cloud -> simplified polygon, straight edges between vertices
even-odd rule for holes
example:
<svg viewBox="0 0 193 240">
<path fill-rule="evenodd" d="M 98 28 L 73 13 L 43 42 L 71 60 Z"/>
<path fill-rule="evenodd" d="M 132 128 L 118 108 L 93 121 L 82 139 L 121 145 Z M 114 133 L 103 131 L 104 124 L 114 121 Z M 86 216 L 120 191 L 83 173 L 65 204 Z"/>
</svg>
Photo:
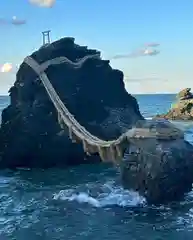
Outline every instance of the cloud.
<svg viewBox="0 0 193 240">
<path fill-rule="evenodd" d="M 11 19 L 11 20 L 3 18 L 0 18 L 0 25 L 21 25 L 26 24 L 26 20 L 22 19 L 19 19 L 15 16 L 14 15 Z"/>
<path fill-rule="evenodd" d="M 11 71 L 13 67 L 11 63 L 6 63 L 2 65 L 0 69 L 0 72 L 5 73 L 11 72 Z"/>
<path fill-rule="evenodd" d="M 138 48 L 131 52 L 132 53 L 126 54 L 119 54 L 112 57 L 111 59 L 118 59 L 129 58 L 133 58 L 145 56 L 154 56 L 160 53 L 160 51 L 156 49 L 153 48 L 156 47 L 157 47 L 161 44 L 154 42 L 148 42 L 150 43 L 145 43 L 143 46 L 143 47 Z"/>
<path fill-rule="evenodd" d="M 132 54 L 127 54 L 123 55 L 125 54 L 119 54 L 121 55 L 116 55 L 111 58 L 114 59 L 119 59 L 128 58 L 132 58 L 135 56 Z"/>
<path fill-rule="evenodd" d="M 13 25 L 21 25 L 26 24 L 26 20 L 22 19 L 18 19 L 16 16 L 13 16 L 11 22 Z"/>
<path fill-rule="evenodd" d="M 134 51 L 129 54 L 121 54 L 113 56 L 112 59 L 119 59 L 128 58 L 132 58 L 144 56 L 144 52 L 140 50 L 135 50 L 137 51 Z"/>
<path fill-rule="evenodd" d="M 127 76 L 125 76 L 124 79 L 125 82 L 130 83 L 136 82 L 140 83 L 145 82 L 151 82 L 160 81 L 165 82 L 169 80 L 157 77 L 152 77 L 138 78 L 131 78 Z"/>
<path fill-rule="evenodd" d="M 144 47 L 156 47 L 160 46 L 160 43 L 152 42 L 148 43 L 143 44 L 146 46 Z"/>
<path fill-rule="evenodd" d="M 154 56 L 160 53 L 159 51 L 155 49 L 150 49 L 146 48 L 144 49 L 140 49 L 136 50 L 133 52 L 129 54 L 122 54 L 113 56 L 112 59 L 118 59 L 129 58 L 133 58 L 145 56 Z"/>
<path fill-rule="evenodd" d="M 42 7 L 49 8 L 53 6 L 55 4 L 56 0 L 29 0 L 30 3 L 35 5 L 39 7 Z"/>
</svg>

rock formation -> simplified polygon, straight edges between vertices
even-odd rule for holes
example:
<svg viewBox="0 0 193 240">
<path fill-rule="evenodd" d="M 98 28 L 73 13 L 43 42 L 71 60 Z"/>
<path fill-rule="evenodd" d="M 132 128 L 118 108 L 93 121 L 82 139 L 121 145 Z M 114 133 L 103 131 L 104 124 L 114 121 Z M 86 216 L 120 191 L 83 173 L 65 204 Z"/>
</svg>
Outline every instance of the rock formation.
<svg viewBox="0 0 193 240">
<path fill-rule="evenodd" d="M 163 118 L 173 120 L 193 120 L 193 94 L 189 91 L 191 91 L 191 88 L 186 88 L 184 89 L 178 93 L 176 97 L 177 99 L 176 103 L 174 103 L 169 111 L 165 114 L 161 114 L 156 116 L 155 118 Z"/>
<path fill-rule="evenodd" d="M 46 72 L 56 91 L 71 113 L 73 114 L 80 124 L 93 134 L 101 138 L 109 140 L 116 139 L 129 128 L 138 120 L 143 118 L 140 113 L 136 99 L 127 92 L 124 87 L 123 76 L 122 72 L 114 69 L 109 65 L 109 61 L 101 59 L 99 51 L 75 44 L 73 38 L 64 38 L 49 45 L 45 45 L 31 55 L 39 64 L 43 63 L 47 60 L 62 56 L 66 57 L 71 61 L 79 64 L 73 65 L 68 62 L 64 62 L 63 64 L 50 66 Z M 0 166 L 13 167 L 51 167 L 57 165 L 69 165 L 78 164 L 90 161 L 98 160 L 97 156 L 88 158 L 82 150 L 82 146 L 71 142 L 68 135 L 68 129 L 61 131 L 57 113 L 44 88 L 40 80 L 34 72 L 27 64 L 23 62 L 18 71 L 14 85 L 10 90 L 11 104 L 2 112 L 2 124 L 0 134 L 1 144 L 0 148 L 1 158 Z"/>
<path fill-rule="evenodd" d="M 64 38 L 49 45 L 45 45 L 30 56 L 40 64 L 54 58 L 64 56 L 70 60 L 58 65 L 51 65 L 45 70 L 54 88 L 65 105 L 81 125 L 94 135 L 105 140 L 114 140 L 131 128 L 136 129 L 140 127 L 150 131 L 152 137 L 148 139 L 137 139 L 127 146 L 123 160 L 120 165 L 123 183 L 126 188 L 137 190 L 146 197 L 149 202 L 157 203 L 176 199 L 191 189 L 193 178 L 193 146 L 183 139 L 183 134 L 176 130 L 174 126 L 165 121 L 146 121 L 141 114 L 136 99 L 125 91 L 122 72 L 112 68 L 107 60 L 102 60 L 99 51 L 75 44 L 74 38 Z M 57 166 L 67 166 L 100 161 L 99 155 L 88 156 L 84 153 L 82 145 L 72 142 L 69 138 L 69 130 L 61 127 L 57 112 L 38 76 L 24 61 L 17 72 L 15 84 L 10 90 L 11 104 L 2 112 L 2 123 L 0 131 L 0 167 L 12 168 L 19 167 L 40 167 L 45 168 Z M 161 135 L 168 136 L 165 138 L 156 139 L 157 132 Z"/>
<path fill-rule="evenodd" d="M 142 146 L 144 147 L 139 148 L 132 144 L 130 146 L 127 150 L 124 157 L 122 168 L 121 167 L 123 185 L 127 188 L 132 188 L 141 193 L 146 198 L 149 203 L 158 204 L 181 199 L 184 195 L 184 193 L 189 191 L 192 189 L 193 175 L 193 146 L 182 138 L 181 137 L 171 140 L 162 140 L 150 139 L 142 140 Z M 141 122 L 144 126 L 144 128 L 155 129 L 156 131 L 167 132 L 169 127 L 169 129 L 174 128 L 173 124 L 166 120 L 150 120 Z"/>
</svg>

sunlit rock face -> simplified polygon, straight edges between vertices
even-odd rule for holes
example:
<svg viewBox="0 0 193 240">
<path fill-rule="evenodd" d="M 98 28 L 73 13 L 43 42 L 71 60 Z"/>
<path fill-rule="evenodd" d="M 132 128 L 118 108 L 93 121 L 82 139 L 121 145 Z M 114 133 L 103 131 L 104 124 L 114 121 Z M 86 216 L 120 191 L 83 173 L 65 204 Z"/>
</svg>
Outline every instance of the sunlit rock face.
<svg viewBox="0 0 193 240">
<path fill-rule="evenodd" d="M 172 105 L 171 109 L 166 113 L 155 116 L 155 118 L 163 118 L 173 120 L 193 120 L 193 95 L 191 92 L 191 88 L 186 88 L 184 89 L 178 93 L 176 98 L 177 98 L 176 102 Z"/>
</svg>

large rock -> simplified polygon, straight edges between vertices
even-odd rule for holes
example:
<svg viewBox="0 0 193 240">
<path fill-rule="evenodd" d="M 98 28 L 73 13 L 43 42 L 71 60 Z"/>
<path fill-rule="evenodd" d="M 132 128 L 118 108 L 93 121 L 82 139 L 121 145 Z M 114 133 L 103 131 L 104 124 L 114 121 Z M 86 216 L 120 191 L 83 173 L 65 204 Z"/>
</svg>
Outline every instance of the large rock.
<svg viewBox="0 0 193 240">
<path fill-rule="evenodd" d="M 148 139 L 144 140 L 142 139 L 140 144 L 131 144 L 125 153 L 125 155 L 121 166 L 122 180 L 124 187 L 127 188 L 133 189 L 140 192 L 147 199 L 148 203 L 159 204 L 178 200 L 183 198 L 184 194 L 192 189 L 193 175 L 193 146 L 181 137 L 175 139 L 171 139 L 168 133 L 168 139 Z M 166 133 L 172 129 L 175 130 L 175 126 L 166 120 L 151 120 L 149 121 L 140 121 L 144 128 L 154 129 L 158 132 Z"/>
<path fill-rule="evenodd" d="M 137 130 L 139 128 L 150 129 L 153 136 L 161 135 L 165 126 L 168 131 L 165 138 L 158 139 L 154 138 L 148 139 L 134 139 L 131 144 L 126 145 L 126 151 L 121 165 L 122 180 L 126 188 L 138 190 L 150 202 L 156 203 L 177 199 L 190 189 L 193 181 L 193 147 L 181 137 L 181 133 L 177 139 L 171 133 L 175 130 L 173 125 L 168 126 L 168 123 L 155 121 L 147 122 L 140 113 L 136 99 L 125 91 L 122 72 L 114 69 L 109 65 L 109 61 L 100 59 L 100 52 L 75 44 L 73 38 L 64 38 L 49 45 L 42 47 L 30 56 L 40 64 L 57 57 L 64 56 L 69 60 L 58 65 L 49 66 L 46 72 L 52 84 L 62 100 L 81 125 L 94 135 L 105 140 L 114 140 L 131 128 Z M 91 156 L 85 155 L 82 145 L 74 143 L 70 140 L 68 128 L 61 128 L 57 112 L 49 98 L 38 76 L 24 61 L 18 71 L 14 85 L 10 90 L 11 104 L 2 112 L 2 123 L 0 131 L 0 167 L 14 168 L 19 167 L 44 167 L 63 166 L 100 161 L 99 155 Z M 148 130 L 143 132 L 148 136 Z"/>
<path fill-rule="evenodd" d="M 62 100 L 81 125 L 98 137 L 105 139 L 113 139 L 117 138 L 138 120 L 143 118 L 140 113 L 136 99 L 125 91 L 122 72 L 112 68 L 107 60 L 101 60 L 99 51 L 75 44 L 73 38 L 64 38 L 49 45 L 42 47 L 31 55 L 39 64 L 51 59 L 58 57 L 63 56 L 74 62 L 81 63 L 76 67 L 67 62 L 59 65 L 54 65 L 49 67 L 46 72 L 51 82 Z M 23 62 L 18 71 L 14 85 L 10 90 L 11 104 L 2 112 L 2 124 L 0 132 L 0 144 L 1 159 L 0 166 L 11 167 L 49 167 L 53 166 L 78 164 L 91 161 L 99 160 L 98 156 L 88 158 L 84 153 L 81 145 L 72 143 L 68 135 L 68 130 L 61 130 L 57 113 L 38 77 L 32 69 L 27 64 Z M 86 57 L 92 55 L 94 57 Z M 98 53 L 98 58 L 95 57 Z"/>
<path fill-rule="evenodd" d="M 176 103 L 173 104 L 171 108 L 168 112 L 164 114 L 160 114 L 155 117 L 156 118 L 163 118 L 173 120 L 193 120 L 193 94 L 189 91 L 191 91 L 191 88 L 185 88 L 177 94 L 177 99 Z"/>
</svg>

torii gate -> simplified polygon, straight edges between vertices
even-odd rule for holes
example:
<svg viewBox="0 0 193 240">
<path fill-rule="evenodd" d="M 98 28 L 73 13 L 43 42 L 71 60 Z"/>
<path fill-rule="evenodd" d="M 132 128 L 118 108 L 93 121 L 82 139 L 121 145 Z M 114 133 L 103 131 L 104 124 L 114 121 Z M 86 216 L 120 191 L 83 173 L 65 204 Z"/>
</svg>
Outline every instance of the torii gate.
<svg viewBox="0 0 193 240">
<path fill-rule="evenodd" d="M 42 32 L 43 38 L 43 45 L 48 44 L 50 44 L 51 40 L 50 42 L 50 34 L 51 30 L 46 30 L 48 31 L 44 31 Z"/>
</svg>

